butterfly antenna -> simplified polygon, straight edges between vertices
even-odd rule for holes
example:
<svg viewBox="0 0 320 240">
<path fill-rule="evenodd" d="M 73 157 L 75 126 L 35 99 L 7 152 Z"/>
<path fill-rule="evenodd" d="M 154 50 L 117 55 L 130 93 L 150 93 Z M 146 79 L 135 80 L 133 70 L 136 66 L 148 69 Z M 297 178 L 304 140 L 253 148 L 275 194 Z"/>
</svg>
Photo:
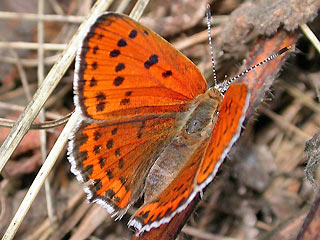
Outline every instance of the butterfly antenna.
<svg viewBox="0 0 320 240">
<path fill-rule="evenodd" d="M 208 39 L 210 48 L 211 60 L 212 64 L 212 68 L 214 83 L 215 86 L 218 86 L 217 81 L 216 71 L 215 68 L 215 64 L 213 51 L 213 47 L 211 33 L 211 16 L 210 5 L 208 4 L 207 3 L 206 12 L 207 25 L 208 31 Z"/>
<path fill-rule="evenodd" d="M 287 51 L 291 49 L 291 46 L 287 46 L 283 48 L 276 53 L 270 56 L 259 63 L 247 69 L 241 73 L 228 80 L 223 82 L 218 85 L 218 89 L 223 92 L 225 92 L 231 83 L 237 79 L 243 76 L 254 69 L 276 58 Z"/>
</svg>

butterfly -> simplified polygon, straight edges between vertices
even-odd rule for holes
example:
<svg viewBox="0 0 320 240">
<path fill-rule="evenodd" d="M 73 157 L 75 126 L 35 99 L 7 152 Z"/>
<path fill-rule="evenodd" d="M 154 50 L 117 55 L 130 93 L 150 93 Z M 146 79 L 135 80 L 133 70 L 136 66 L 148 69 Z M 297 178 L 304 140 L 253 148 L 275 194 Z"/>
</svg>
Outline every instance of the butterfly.
<svg viewBox="0 0 320 240">
<path fill-rule="evenodd" d="M 208 87 L 206 81 L 196 66 L 186 57 L 153 31 L 124 15 L 113 13 L 105 13 L 97 18 L 84 39 L 76 57 L 74 83 L 74 100 L 76 111 L 80 112 L 81 117 L 70 138 L 68 151 L 71 170 L 83 184 L 88 200 L 102 205 L 114 217 L 121 218 L 138 199 L 143 195 L 144 203 L 131 218 L 128 225 L 136 228 L 139 234 L 168 222 L 178 213 L 184 210 L 198 193 L 202 193 L 205 187 L 212 181 L 228 152 L 239 136 L 249 100 L 249 93 L 245 84 L 232 84 L 224 90 L 217 86 Z"/>
</svg>

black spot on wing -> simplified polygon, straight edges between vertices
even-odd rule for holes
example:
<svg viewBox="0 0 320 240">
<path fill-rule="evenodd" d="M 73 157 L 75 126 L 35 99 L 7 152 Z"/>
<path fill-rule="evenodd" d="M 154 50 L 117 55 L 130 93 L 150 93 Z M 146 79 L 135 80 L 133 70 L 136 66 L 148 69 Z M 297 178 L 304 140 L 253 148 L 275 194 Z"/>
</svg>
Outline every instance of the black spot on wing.
<svg viewBox="0 0 320 240">
<path fill-rule="evenodd" d="M 112 128 L 111 134 L 114 135 L 117 133 L 118 128 L 114 128 L 113 130 Z"/>
<path fill-rule="evenodd" d="M 117 49 L 115 49 L 110 52 L 110 57 L 112 57 L 112 58 L 116 57 L 120 55 L 120 51 Z"/>
<path fill-rule="evenodd" d="M 165 78 L 170 77 L 168 76 L 172 76 L 172 71 L 170 70 L 167 71 L 162 73 L 162 77 Z"/>
<path fill-rule="evenodd" d="M 98 45 L 97 47 L 96 45 L 93 49 L 93 54 L 96 54 L 99 49 Z"/>
<path fill-rule="evenodd" d="M 125 64 L 124 63 L 120 63 L 115 67 L 115 71 L 118 72 L 123 70 L 124 68 L 125 70 Z"/>
<path fill-rule="evenodd" d="M 136 30 L 132 30 L 129 34 L 129 36 L 132 40 L 133 39 L 137 36 L 137 31 Z"/>
<path fill-rule="evenodd" d="M 142 136 L 142 132 L 144 129 L 146 125 L 146 123 L 147 122 L 143 121 L 137 133 L 137 137 L 139 140 Z"/>
<path fill-rule="evenodd" d="M 105 106 L 105 102 L 99 102 L 96 106 L 96 111 L 99 112 L 104 110 Z"/>
<path fill-rule="evenodd" d="M 122 99 L 120 102 L 120 105 L 126 105 L 130 103 L 130 99 L 128 98 L 124 98 L 126 99 Z"/>
<path fill-rule="evenodd" d="M 105 100 L 106 99 L 106 95 L 104 93 L 100 92 L 100 93 L 96 95 L 97 102 L 98 100 L 99 102 Z"/>
<path fill-rule="evenodd" d="M 120 148 L 117 148 L 115 151 L 115 156 L 118 157 L 121 155 L 120 152 Z"/>
<path fill-rule="evenodd" d="M 144 66 L 147 70 L 148 69 L 152 66 L 158 63 L 158 56 L 154 54 L 155 55 L 151 55 L 148 60 L 144 62 Z"/>
<path fill-rule="evenodd" d="M 114 175 L 113 177 L 112 169 L 107 169 L 106 171 L 107 177 L 108 175 L 109 180 L 113 179 Z"/>
<path fill-rule="evenodd" d="M 93 151 L 95 154 L 99 154 L 101 150 L 101 145 L 97 145 L 95 146 L 94 147 Z"/>
<path fill-rule="evenodd" d="M 111 199 L 115 194 L 115 192 L 111 189 L 109 189 L 107 190 L 105 196 L 106 194 L 106 197 Z"/>
<path fill-rule="evenodd" d="M 121 158 L 120 157 L 118 164 L 119 169 L 122 169 L 124 166 L 124 160 Z"/>
<path fill-rule="evenodd" d="M 101 158 L 100 156 L 99 161 L 100 168 L 103 168 L 105 166 L 106 158 L 102 157 Z"/>
<path fill-rule="evenodd" d="M 108 140 L 106 145 L 107 149 L 111 149 L 113 146 L 113 140 L 111 139 L 109 140 Z"/>
<path fill-rule="evenodd" d="M 100 140 L 101 135 L 102 136 L 100 132 L 101 131 L 96 130 L 94 133 L 94 139 L 96 142 L 99 138 Z"/>
<path fill-rule="evenodd" d="M 113 84 L 116 86 L 119 86 L 123 83 L 124 79 L 123 77 L 119 76 L 117 76 L 114 80 Z"/>
<path fill-rule="evenodd" d="M 97 62 L 93 62 L 92 65 L 93 70 L 96 70 L 98 66 Z"/>
<path fill-rule="evenodd" d="M 97 85 L 97 81 L 93 76 L 90 81 L 90 82 L 89 86 L 92 87 L 96 86 Z"/>
<path fill-rule="evenodd" d="M 125 96 L 131 96 L 132 92 L 133 91 L 127 91 L 125 94 Z"/>
<path fill-rule="evenodd" d="M 118 47 L 123 47 L 127 46 L 127 42 L 123 39 L 120 39 L 117 44 Z"/>
<path fill-rule="evenodd" d="M 99 179 L 95 179 L 94 182 L 94 190 L 97 191 L 101 189 L 102 185 L 101 180 Z"/>
</svg>

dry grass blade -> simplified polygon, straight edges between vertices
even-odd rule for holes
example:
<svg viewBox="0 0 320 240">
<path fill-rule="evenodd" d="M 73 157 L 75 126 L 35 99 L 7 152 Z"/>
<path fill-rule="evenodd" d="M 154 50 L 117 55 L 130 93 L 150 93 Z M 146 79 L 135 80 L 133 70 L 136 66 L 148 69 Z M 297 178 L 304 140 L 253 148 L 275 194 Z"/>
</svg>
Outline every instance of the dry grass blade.
<svg viewBox="0 0 320 240">
<path fill-rule="evenodd" d="M 24 199 L 11 222 L 5 234 L 1 240 L 6 240 L 13 239 L 15 234 L 17 231 L 23 219 L 30 207 L 33 201 L 37 195 L 44 182 L 55 163 L 55 162 L 66 143 L 71 131 L 74 127 L 79 118 L 78 114 L 73 114 L 64 129 L 61 133 L 57 141 L 37 175 L 27 193 Z"/>
<path fill-rule="evenodd" d="M 148 4 L 151 1 L 149 0 L 139 0 L 135 5 L 129 16 L 137 21 L 139 20 Z"/>
<path fill-rule="evenodd" d="M 300 25 L 300 27 L 303 32 L 313 45 L 315 47 L 319 54 L 320 54 L 320 42 L 316 36 L 308 26 L 307 24 L 302 24 L 304 25 Z"/>
<path fill-rule="evenodd" d="M 39 47 L 37 52 L 38 54 L 38 69 L 37 67 L 38 84 L 40 85 L 44 78 L 44 55 L 45 53 L 43 48 L 44 40 L 44 24 L 43 20 L 39 20 L 37 24 L 38 36 L 37 35 Z M 47 210 L 50 222 L 53 224 L 54 220 L 54 209 L 52 201 L 51 193 L 51 189 L 49 179 L 46 178 L 45 182 L 46 202 L 47 206 Z M 43 162 L 45 161 L 47 154 L 47 135 L 45 130 L 40 130 L 41 152 Z M 39 16 L 43 15 L 44 13 L 44 0 L 38 0 L 38 12 Z M 39 118 L 41 122 L 45 122 L 45 108 L 43 107 L 40 112 L 39 114 Z"/>
<path fill-rule="evenodd" d="M 34 49 L 34 50 L 38 49 L 38 43 L 22 42 L 0 42 L 0 48 L 6 48 L 10 47 L 14 49 Z M 62 50 L 66 49 L 67 45 L 63 44 L 45 43 L 47 44 L 43 44 L 43 48 L 46 50 L 51 50 L 53 51 Z"/>
<path fill-rule="evenodd" d="M 293 86 L 283 81 L 281 81 L 280 85 L 284 87 L 288 92 L 289 93 L 298 100 L 302 102 L 303 104 L 311 109 L 315 112 L 319 114 L 320 114 L 320 108 L 319 104 L 315 102 L 312 98 L 309 97 L 301 91 Z"/>
<path fill-rule="evenodd" d="M 39 16 L 38 14 L 26 13 L 3 12 L 2 12 L 0 10 L 0 19 L 20 19 L 37 21 L 41 20 L 46 21 L 65 22 L 64 23 L 68 22 L 73 23 L 82 23 L 85 18 L 85 17 L 79 16 L 75 16 L 51 15 L 43 15 Z"/>
</svg>

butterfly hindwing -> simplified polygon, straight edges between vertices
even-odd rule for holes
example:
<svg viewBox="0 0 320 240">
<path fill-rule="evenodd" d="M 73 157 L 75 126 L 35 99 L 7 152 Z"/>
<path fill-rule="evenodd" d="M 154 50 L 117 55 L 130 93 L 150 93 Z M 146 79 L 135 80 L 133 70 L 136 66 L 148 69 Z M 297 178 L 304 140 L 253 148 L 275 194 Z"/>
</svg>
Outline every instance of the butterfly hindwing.
<svg viewBox="0 0 320 240">
<path fill-rule="evenodd" d="M 101 203 L 109 212 L 120 216 L 124 214 L 127 208 L 139 198 L 143 189 L 145 177 L 159 152 L 168 142 L 174 133 L 175 118 L 167 117 L 163 118 L 157 117 L 158 118 L 140 119 L 134 121 L 113 123 L 91 123 L 81 122 L 72 139 L 73 144 L 70 144 L 69 151 L 71 154 L 72 172 L 76 174 L 79 180 L 85 183 L 85 189 L 88 194 L 89 201 Z"/>
<path fill-rule="evenodd" d="M 178 175 L 166 189 L 160 193 L 158 197 L 150 202 L 144 204 L 135 214 L 128 225 L 136 227 L 139 233 L 144 231 L 148 231 L 152 228 L 157 227 L 164 223 L 168 222 L 179 212 L 183 211 L 189 203 L 193 200 L 197 193 L 202 192 L 207 185 L 212 181 L 220 165 L 233 144 L 239 136 L 242 123 L 244 119 L 244 114 L 247 108 L 249 96 L 246 86 L 242 84 L 233 84 L 228 89 L 220 106 L 219 111 L 218 119 L 213 128 L 211 138 L 203 142 L 195 152 Z M 207 175 L 203 177 L 204 181 L 199 182 L 202 178 L 202 173 Z"/>
<path fill-rule="evenodd" d="M 247 87 L 243 84 L 231 84 L 225 94 L 221 105 L 219 111 L 218 119 L 213 129 L 211 139 L 197 174 L 197 179 L 196 183 L 200 189 L 203 189 L 207 184 L 211 182 L 227 154 L 234 143 L 238 138 L 240 134 L 242 123 L 243 123 L 249 100 L 249 93 Z"/>
<path fill-rule="evenodd" d="M 193 191 L 195 178 L 203 156 L 209 140 L 205 140 L 195 152 L 178 175 L 165 190 L 161 193 L 154 199 L 150 202 L 145 203 L 133 216 L 129 223 L 129 225 L 134 227 L 140 231 L 138 232 L 149 231 L 152 227 L 157 227 L 161 225 L 170 221 L 176 213 L 181 212 L 190 202 L 194 197 L 196 193 Z"/>
</svg>

